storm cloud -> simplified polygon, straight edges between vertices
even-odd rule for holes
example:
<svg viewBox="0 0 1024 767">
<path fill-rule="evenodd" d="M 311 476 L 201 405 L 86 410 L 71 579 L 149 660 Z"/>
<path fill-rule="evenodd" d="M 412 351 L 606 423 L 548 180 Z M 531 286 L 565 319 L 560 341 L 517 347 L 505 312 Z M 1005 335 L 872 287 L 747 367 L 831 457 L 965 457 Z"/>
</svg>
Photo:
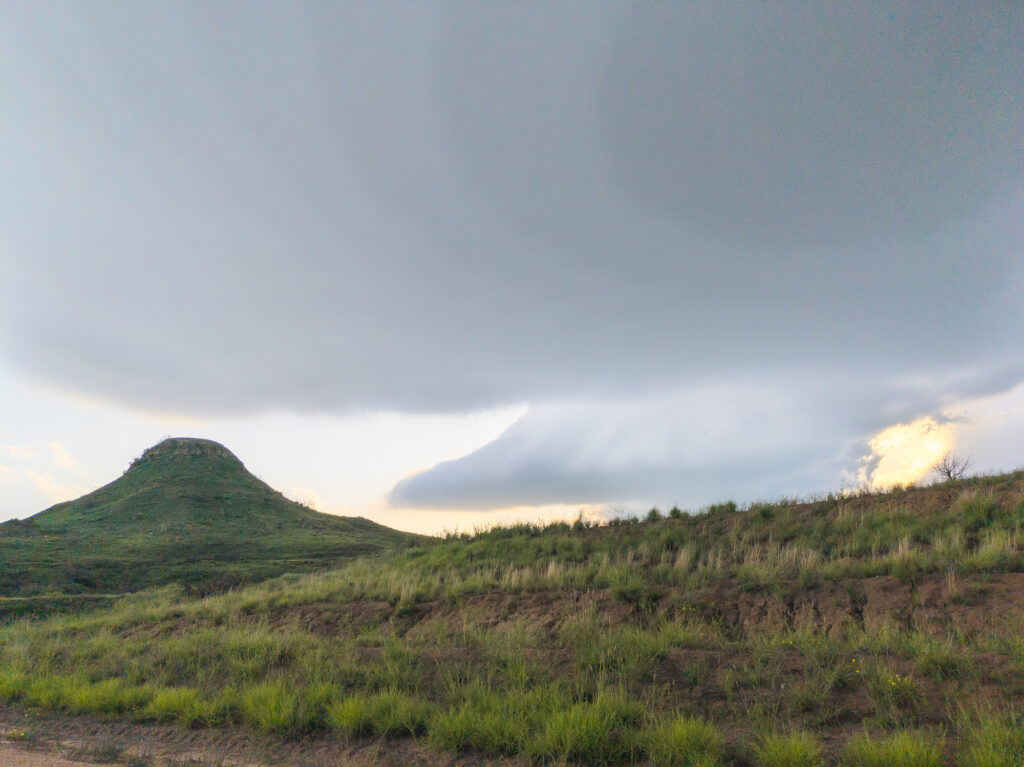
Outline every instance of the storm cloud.
<svg viewBox="0 0 1024 767">
<path fill-rule="evenodd" d="M 716 477 L 747 470 L 771 487 L 803 470 L 827 477 L 874 428 L 932 412 L 955 397 L 1006 390 L 1024 379 L 1021 294 L 1024 283 L 1024 7 L 1013 3 L 797 3 L 267 4 L 8 4 L 0 13 L 0 93 L 5 111 L 0 199 L 0 340 L 5 358 L 25 374 L 103 399 L 166 412 L 212 414 L 269 410 L 458 412 L 526 402 L 530 413 L 492 445 L 402 482 L 391 495 L 394 504 L 454 508 L 628 499 L 648 488 L 719 487 Z"/>
</svg>

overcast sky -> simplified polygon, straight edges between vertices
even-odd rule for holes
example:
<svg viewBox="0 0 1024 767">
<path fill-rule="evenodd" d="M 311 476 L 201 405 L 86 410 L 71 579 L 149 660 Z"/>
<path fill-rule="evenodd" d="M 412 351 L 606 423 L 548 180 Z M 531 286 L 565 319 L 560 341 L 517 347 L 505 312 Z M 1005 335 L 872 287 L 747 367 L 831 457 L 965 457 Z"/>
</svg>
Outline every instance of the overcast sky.
<svg viewBox="0 0 1024 767">
<path fill-rule="evenodd" d="M 972 453 L 980 470 L 1024 465 L 1024 6 L 1015 2 L 525 3 L 33 3 L 0 6 L 0 517 L 25 516 L 115 478 L 141 450 L 168 434 L 218 438 L 272 485 L 330 512 L 362 514 L 408 529 L 429 530 L 528 516 L 812 493 L 858 482 L 913 480 L 946 448 Z"/>
</svg>

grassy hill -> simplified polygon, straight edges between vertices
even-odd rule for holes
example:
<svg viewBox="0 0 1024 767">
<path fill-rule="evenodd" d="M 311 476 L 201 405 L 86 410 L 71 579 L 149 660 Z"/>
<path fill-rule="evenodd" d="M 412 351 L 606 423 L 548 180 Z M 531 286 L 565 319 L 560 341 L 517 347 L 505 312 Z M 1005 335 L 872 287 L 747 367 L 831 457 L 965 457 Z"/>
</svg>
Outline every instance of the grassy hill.
<svg viewBox="0 0 1024 767">
<path fill-rule="evenodd" d="M 361 753 L 371 764 L 477 765 L 610 764 L 801 767 L 825 764 L 849 767 L 991 767 L 1024 763 L 1024 472 L 931 486 L 738 508 L 726 502 L 692 514 L 651 512 L 647 519 L 500 528 L 474 535 L 458 535 L 348 562 L 332 572 L 285 577 L 202 599 L 184 599 L 176 588 L 138 595 L 102 611 L 0 627 L 0 701 L 24 709 L 110 717 L 143 733 L 147 722 L 218 728 L 279 739 L 290 751 L 272 764 L 350 763 Z"/>
<path fill-rule="evenodd" d="M 59 504 L 25 520 L 0 524 L 0 596 L 25 596 L 54 591 L 73 594 L 123 592 L 170 583 L 181 583 L 193 591 L 204 591 L 296 571 L 306 571 L 338 564 L 347 557 L 384 550 L 414 537 L 361 518 L 347 518 L 319 513 L 289 500 L 252 475 L 228 449 L 210 440 L 169 439 L 144 452 L 119 479 L 77 500 Z"/>
</svg>

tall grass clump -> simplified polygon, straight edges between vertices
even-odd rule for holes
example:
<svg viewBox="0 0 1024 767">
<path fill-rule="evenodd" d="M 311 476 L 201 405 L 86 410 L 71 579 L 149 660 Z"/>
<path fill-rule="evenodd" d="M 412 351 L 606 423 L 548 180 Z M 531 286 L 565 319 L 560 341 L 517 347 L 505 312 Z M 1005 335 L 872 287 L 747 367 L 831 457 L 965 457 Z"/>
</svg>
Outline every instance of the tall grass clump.
<svg viewBox="0 0 1024 767">
<path fill-rule="evenodd" d="M 476 680 L 463 686 L 454 686 L 453 695 L 456 702 L 446 710 L 436 712 L 429 723 L 429 739 L 437 747 L 456 752 L 475 750 L 490 756 L 514 755 L 525 751 L 544 729 L 545 724 L 555 708 L 565 708 L 570 704 L 565 691 L 556 686 L 540 684 L 525 688 L 499 689 Z"/>
<path fill-rule="evenodd" d="M 787 734 L 770 734 L 762 737 L 754 749 L 757 763 L 761 767 L 820 767 L 823 763 L 821 743 L 810 733 L 803 731 L 797 731 Z"/>
<path fill-rule="evenodd" d="M 841 764 L 845 767 L 941 767 L 941 738 L 934 738 L 930 741 L 906 731 L 900 731 L 883 739 L 875 740 L 866 733 L 855 736 L 848 741 L 842 751 Z"/>
<path fill-rule="evenodd" d="M 72 713 L 91 714 L 120 714 L 142 710 L 154 693 L 150 687 L 131 685 L 117 678 L 91 682 L 83 677 L 55 675 L 35 677 L 21 692 L 20 697 L 25 703 L 53 710 L 64 710 Z"/>
<path fill-rule="evenodd" d="M 20 699 L 30 684 L 30 678 L 27 674 L 9 669 L 0 669 L 0 703 L 8 703 Z"/>
<path fill-rule="evenodd" d="M 565 708 L 552 711 L 542 732 L 527 748 L 536 761 L 574 762 L 595 765 L 605 765 L 638 760 L 640 745 L 636 728 L 642 717 L 643 710 L 640 704 L 606 692 L 589 701 L 582 701 Z"/>
<path fill-rule="evenodd" d="M 876 716 L 882 725 L 900 725 L 916 721 L 925 700 L 921 686 L 909 675 L 904 675 L 893 671 L 881 664 L 866 668 L 866 681 L 870 698 L 875 707 Z"/>
<path fill-rule="evenodd" d="M 962 718 L 960 731 L 962 742 L 957 761 L 958 767 L 1024 767 L 1024 722 L 1020 717 L 1010 713 L 993 714 L 987 713 L 973 720 Z"/>
<path fill-rule="evenodd" d="M 669 767 L 715 767 L 724 764 L 725 741 L 719 730 L 712 724 L 696 717 L 681 716 L 661 722 L 645 730 L 643 737 L 643 744 L 652 763 Z"/>
<path fill-rule="evenodd" d="M 372 694 L 358 693 L 348 696 L 330 706 L 326 714 L 326 721 L 329 727 L 351 738 L 366 736 L 418 736 L 426 733 L 431 713 L 430 704 L 394 689 Z"/>
<path fill-rule="evenodd" d="M 144 708 L 152 697 L 153 691 L 149 687 L 132 685 L 115 678 L 92 683 L 77 681 L 66 687 L 65 708 L 72 713 L 107 714 L 119 714 L 136 711 Z"/>
<path fill-rule="evenodd" d="M 196 688 L 180 687 L 157 689 L 144 711 L 146 716 L 159 721 L 174 721 L 186 727 L 214 724 L 217 720 L 216 707 L 202 697 L 201 693 Z"/>
<path fill-rule="evenodd" d="M 457 752 L 473 750 L 489 756 L 510 756 L 522 752 L 537 725 L 515 714 L 511 709 L 503 708 L 477 709 L 467 702 L 457 707 L 438 713 L 431 721 L 429 728 L 429 739 L 437 748 Z"/>
<path fill-rule="evenodd" d="M 333 689 L 326 685 L 315 685 L 301 689 L 284 680 L 277 679 L 249 685 L 240 689 L 238 696 L 238 707 L 243 721 L 254 728 L 268 732 L 285 733 L 296 733 L 324 727 L 328 709 L 334 701 Z"/>
</svg>

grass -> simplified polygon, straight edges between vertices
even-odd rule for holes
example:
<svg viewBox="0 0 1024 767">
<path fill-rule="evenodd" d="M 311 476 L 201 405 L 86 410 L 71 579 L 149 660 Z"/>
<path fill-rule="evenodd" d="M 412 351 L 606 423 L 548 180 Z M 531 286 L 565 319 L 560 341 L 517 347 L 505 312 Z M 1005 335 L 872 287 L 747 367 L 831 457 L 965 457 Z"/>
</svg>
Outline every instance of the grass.
<svg viewBox="0 0 1024 767">
<path fill-rule="evenodd" d="M 426 734 L 432 713 L 431 705 L 394 688 L 374 694 L 355 693 L 331 705 L 327 712 L 326 720 L 330 728 L 352 738 L 372 736 L 391 737 L 408 736 L 420 736 Z"/>
<path fill-rule="evenodd" d="M 679 717 L 667 718 L 647 730 L 644 738 L 647 754 L 653 763 L 667 767 L 714 767 L 724 764 L 725 752 L 725 739 L 714 725 L 699 718 L 684 715 Z"/>
<path fill-rule="evenodd" d="M 823 751 L 820 741 L 807 731 L 797 731 L 787 734 L 769 734 L 764 736 L 755 747 L 756 763 L 762 767 L 819 767 L 823 762 Z"/>
<path fill-rule="evenodd" d="M 898 731 L 884 738 L 874 739 L 867 733 L 855 736 L 847 743 L 842 752 L 842 764 L 851 767 L 939 767 L 942 763 L 942 740 L 927 733 L 916 734 L 908 731 Z"/>
<path fill-rule="evenodd" d="M 1024 617 L 1012 596 L 1021 568 L 1024 475 L 1008 475 L 886 493 L 836 496 L 805 502 L 760 503 L 747 510 L 724 504 L 693 514 L 648 514 L 648 519 L 525 525 L 459 534 L 345 562 L 331 572 L 290 575 L 199 598 L 174 585 L 125 596 L 88 612 L 14 621 L 0 628 L 0 703 L 141 722 L 172 722 L 184 727 L 231 726 L 293 741 L 333 733 L 352 742 L 415 739 L 451 761 L 516 759 L 525 764 L 807 765 L 814 764 L 972 765 L 1022 764 L 1019 709 L 1024 703 Z"/>
<path fill-rule="evenodd" d="M 643 717 L 643 707 L 623 696 L 602 691 L 593 700 L 576 702 L 565 708 L 560 707 L 551 711 L 539 736 L 527 746 L 527 752 L 542 762 L 557 761 L 590 764 L 618 764 L 635 760 L 640 753 L 635 729 Z"/>
<path fill-rule="evenodd" d="M 960 721 L 962 737 L 961 745 L 957 760 L 958 767 L 1021 767 L 1024 763 L 1024 722 L 1014 710 L 999 712 L 984 710 L 972 716 L 964 715 Z"/>
</svg>

